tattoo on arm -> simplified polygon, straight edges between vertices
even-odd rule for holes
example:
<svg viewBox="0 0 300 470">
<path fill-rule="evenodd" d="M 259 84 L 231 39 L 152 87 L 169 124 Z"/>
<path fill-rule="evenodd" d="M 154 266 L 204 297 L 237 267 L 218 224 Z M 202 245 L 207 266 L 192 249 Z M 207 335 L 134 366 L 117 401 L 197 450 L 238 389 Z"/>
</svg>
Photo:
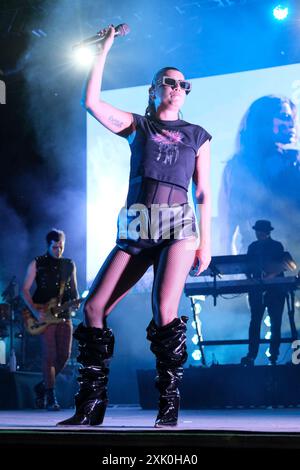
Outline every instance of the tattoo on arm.
<svg viewBox="0 0 300 470">
<path fill-rule="evenodd" d="M 123 127 L 124 123 L 123 122 L 118 120 L 112 115 L 107 119 L 117 128 L 119 128 Z"/>
</svg>

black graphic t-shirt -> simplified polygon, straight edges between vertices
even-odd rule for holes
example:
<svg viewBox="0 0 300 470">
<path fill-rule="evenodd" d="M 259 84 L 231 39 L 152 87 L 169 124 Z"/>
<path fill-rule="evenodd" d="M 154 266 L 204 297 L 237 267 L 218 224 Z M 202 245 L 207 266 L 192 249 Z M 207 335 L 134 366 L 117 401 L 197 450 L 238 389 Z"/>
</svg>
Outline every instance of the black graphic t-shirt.
<svg viewBox="0 0 300 470">
<path fill-rule="evenodd" d="M 137 114 L 133 114 L 135 126 L 135 131 L 127 137 L 131 150 L 130 179 L 131 181 L 138 177 L 146 177 L 180 186 L 187 190 L 195 167 L 195 158 L 200 147 L 206 140 L 211 139 L 211 136 L 206 130 L 200 126 L 192 124 L 182 120 L 168 121 L 163 121 L 143 116 Z"/>
</svg>

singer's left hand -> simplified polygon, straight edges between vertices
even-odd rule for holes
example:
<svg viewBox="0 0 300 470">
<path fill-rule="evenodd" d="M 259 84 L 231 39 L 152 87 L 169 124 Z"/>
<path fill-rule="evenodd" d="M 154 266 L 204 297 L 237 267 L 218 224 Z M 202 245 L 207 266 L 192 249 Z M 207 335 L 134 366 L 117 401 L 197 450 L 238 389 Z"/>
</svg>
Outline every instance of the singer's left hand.
<svg viewBox="0 0 300 470">
<path fill-rule="evenodd" d="M 199 265 L 198 271 L 195 274 L 195 276 L 199 276 L 203 271 L 207 269 L 210 263 L 211 259 L 211 251 L 209 247 L 201 247 L 196 250 L 195 255 L 193 266 Z"/>
</svg>

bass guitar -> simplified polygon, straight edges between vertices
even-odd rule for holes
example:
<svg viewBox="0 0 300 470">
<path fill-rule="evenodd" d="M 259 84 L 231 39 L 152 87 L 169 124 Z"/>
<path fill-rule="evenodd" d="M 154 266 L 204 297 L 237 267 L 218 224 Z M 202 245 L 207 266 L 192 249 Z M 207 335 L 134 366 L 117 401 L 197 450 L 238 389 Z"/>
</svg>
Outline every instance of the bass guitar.
<svg viewBox="0 0 300 470">
<path fill-rule="evenodd" d="M 38 335 L 44 332 L 47 327 L 52 324 L 57 324 L 69 320 L 71 317 L 71 311 L 77 309 L 83 300 L 82 298 L 72 300 L 65 302 L 62 304 L 58 304 L 56 298 L 52 298 L 47 304 L 38 305 L 40 304 L 35 305 L 37 310 L 43 310 L 43 319 L 39 320 L 35 318 L 31 311 L 27 308 L 23 309 L 22 314 L 25 328 L 28 333 L 32 335 Z"/>
</svg>

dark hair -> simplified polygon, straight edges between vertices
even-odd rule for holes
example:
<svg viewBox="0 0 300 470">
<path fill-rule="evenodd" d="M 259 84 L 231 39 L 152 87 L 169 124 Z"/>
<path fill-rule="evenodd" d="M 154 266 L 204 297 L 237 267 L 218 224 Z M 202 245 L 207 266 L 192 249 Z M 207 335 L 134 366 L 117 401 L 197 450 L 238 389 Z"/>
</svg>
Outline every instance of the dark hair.
<svg viewBox="0 0 300 470">
<path fill-rule="evenodd" d="M 65 233 L 62 231 L 54 228 L 49 232 L 47 233 L 46 238 L 47 245 L 49 246 L 52 240 L 53 241 L 58 242 L 62 240 L 64 241 L 66 237 L 65 238 Z"/>
<path fill-rule="evenodd" d="M 152 79 L 151 88 L 155 87 L 156 84 L 158 79 L 164 75 L 168 70 L 174 70 L 180 72 L 181 72 L 178 68 L 170 66 L 171 67 L 165 67 L 158 70 Z M 149 94 L 148 105 L 145 111 L 145 116 L 148 117 L 155 117 L 156 110 L 155 106 L 154 101 Z"/>
<path fill-rule="evenodd" d="M 274 95 L 266 95 L 256 100 L 252 103 L 243 117 L 240 124 L 236 140 L 236 154 L 244 155 L 247 154 L 247 158 L 249 158 L 249 154 L 252 158 L 258 157 L 262 149 L 269 145 L 273 134 L 273 119 L 280 111 L 283 104 L 287 102 L 290 106 L 295 117 L 296 115 L 296 105 L 288 98 L 284 96 Z"/>
</svg>

